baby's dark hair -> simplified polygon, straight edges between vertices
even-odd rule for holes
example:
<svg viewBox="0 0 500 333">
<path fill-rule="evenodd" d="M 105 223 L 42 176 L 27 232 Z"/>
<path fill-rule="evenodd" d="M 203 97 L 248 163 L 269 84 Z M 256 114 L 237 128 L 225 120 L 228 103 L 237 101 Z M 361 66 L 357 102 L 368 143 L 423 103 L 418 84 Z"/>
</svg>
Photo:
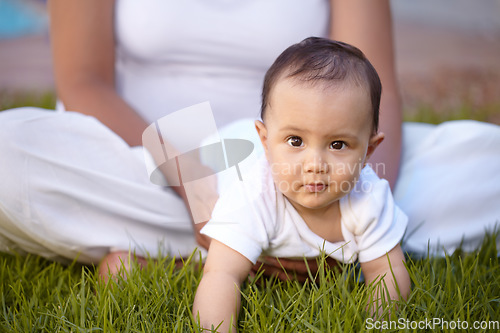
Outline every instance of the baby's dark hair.
<svg viewBox="0 0 500 333">
<path fill-rule="evenodd" d="M 298 82 L 335 84 L 347 82 L 359 86 L 366 87 L 370 94 L 373 113 L 373 129 L 376 134 L 378 129 L 379 108 L 382 88 L 379 76 L 374 68 L 362 52 L 357 48 L 346 43 L 317 37 L 309 37 L 298 43 L 291 46 L 281 53 L 266 73 L 264 81 L 262 95 L 261 117 L 264 121 L 265 112 L 268 105 L 272 89 L 280 79 L 291 78 L 299 80 Z"/>
</svg>

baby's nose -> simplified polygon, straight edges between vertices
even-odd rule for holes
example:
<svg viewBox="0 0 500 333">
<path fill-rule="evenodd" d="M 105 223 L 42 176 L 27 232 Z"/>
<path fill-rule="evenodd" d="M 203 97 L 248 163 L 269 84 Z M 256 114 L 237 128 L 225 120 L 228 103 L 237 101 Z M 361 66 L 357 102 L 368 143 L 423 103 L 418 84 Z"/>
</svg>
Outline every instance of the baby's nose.
<svg viewBox="0 0 500 333">
<path fill-rule="evenodd" d="M 304 163 L 304 171 L 308 173 L 327 173 L 329 168 L 328 164 L 324 158 L 323 157 L 321 153 L 317 152 L 314 152 L 310 154 L 309 153 Z"/>
</svg>

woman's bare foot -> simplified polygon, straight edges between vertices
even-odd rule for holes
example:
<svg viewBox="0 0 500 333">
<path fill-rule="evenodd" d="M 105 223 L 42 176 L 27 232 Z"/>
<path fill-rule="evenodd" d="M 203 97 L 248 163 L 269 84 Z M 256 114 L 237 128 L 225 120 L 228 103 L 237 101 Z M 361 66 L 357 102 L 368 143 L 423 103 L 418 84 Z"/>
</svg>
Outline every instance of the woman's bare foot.
<svg viewBox="0 0 500 333">
<path fill-rule="evenodd" d="M 104 282 L 106 282 L 111 278 L 116 278 L 116 276 L 130 270 L 131 264 L 131 260 L 137 264 L 142 268 L 147 265 L 147 261 L 144 257 L 137 256 L 127 251 L 119 251 L 117 252 L 112 252 L 106 255 L 101 261 L 98 267 L 98 273 Z"/>
</svg>

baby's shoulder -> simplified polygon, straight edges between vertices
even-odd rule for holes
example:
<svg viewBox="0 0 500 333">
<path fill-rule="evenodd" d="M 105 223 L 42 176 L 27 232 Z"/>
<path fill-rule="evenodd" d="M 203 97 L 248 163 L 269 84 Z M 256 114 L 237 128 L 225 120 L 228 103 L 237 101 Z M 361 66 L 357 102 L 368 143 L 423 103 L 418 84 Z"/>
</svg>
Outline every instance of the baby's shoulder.
<svg viewBox="0 0 500 333">
<path fill-rule="evenodd" d="M 362 170 L 359 178 L 349 193 L 340 200 L 340 206 L 342 219 L 342 223 L 355 235 L 359 235 L 365 232 L 371 224 L 379 222 L 383 219 L 391 218 L 386 214 L 387 208 L 394 205 L 393 199 L 389 184 L 387 180 L 379 178 L 370 166 L 365 166 Z"/>
<path fill-rule="evenodd" d="M 256 217 L 268 223 L 275 220 L 277 201 L 275 188 L 269 166 L 265 158 L 258 158 L 251 167 L 241 172 L 241 177 L 225 183 L 225 187 L 219 189 L 220 197 L 215 207 L 213 215 L 219 215 L 235 214 Z"/>
<path fill-rule="evenodd" d="M 387 200 L 387 196 L 392 196 L 389 184 L 387 180 L 379 178 L 373 169 L 367 165 L 362 170 L 358 179 L 351 190 L 343 199 L 353 205 L 369 202 L 378 202 Z"/>
</svg>

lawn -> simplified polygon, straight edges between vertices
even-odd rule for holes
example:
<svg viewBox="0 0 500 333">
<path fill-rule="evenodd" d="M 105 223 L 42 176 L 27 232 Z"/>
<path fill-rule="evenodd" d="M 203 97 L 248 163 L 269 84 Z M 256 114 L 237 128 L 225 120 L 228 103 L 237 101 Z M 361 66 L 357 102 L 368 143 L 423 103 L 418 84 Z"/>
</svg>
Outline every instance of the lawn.
<svg viewBox="0 0 500 333">
<path fill-rule="evenodd" d="M 242 287 L 244 296 L 240 321 L 241 332 L 361 332 L 387 325 L 387 332 L 411 331 L 454 331 L 453 328 L 471 328 L 476 324 L 495 332 L 500 324 L 500 268 L 494 236 L 489 236 L 477 252 L 468 254 L 457 252 L 445 258 L 431 258 L 413 259 L 407 256 L 407 264 L 412 282 L 412 291 L 407 302 L 399 302 L 397 310 L 384 316 L 384 320 L 374 321 L 364 310 L 370 287 L 359 281 L 360 274 L 357 266 L 344 265 L 341 272 L 325 269 L 319 269 L 316 283 L 305 283 L 264 280 L 259 284 L 248 282 Z M 105 284 L 100 282 L 94 268 L 77 264 L 65 265 L 31 255 L 24 257 L 0 253 L 0 332 L 186 332 L 197 331 L 190 312 L 195 290 L 201 276 L 201 269 L 191 258 L 178 270 L 171 259 L 165 257 L 157 262 L 151 261 L 145 269 L 134 269 L 123 279 Z M 439 319 L 440 324 L 430 325 Z"/>
<path fill-rule="evenodd" d="M 241 290 L 244 294 L 239 323 L 241 332 L 362 332 L 383 327 L 384 332 L 415 331 L 493 331 L 500 331 L 500 268 L 496 245 L 496 234 L 487 236 L 480 249 L 473 253 L 456 252 L 444 258 L 417 258 L 407 255 L 407 264 L 412 283 L 412 291 L 407 302 L 399 302 L 393 310 L 384 314 L 381 320 L 374 321 L 364 310 L 371 287 L 364 285 L 358 266 L 344 265 L 340 272 L 322 268 L 313 279 L 315 283 L 286 282 L 269 279 L 246 282 Z M 50 261 L 34 255 L 23 256 L 0 253 L 0 332 L 186 332 L 197 331 L 196 324 L 191 315 L 191 307 L 197 285 L 201 277 L 201 270 L 194 257 L 187 260 L 182 268 L 176 268 L 172 258 L 162 258 L 152 262 L 144 269 L 134 269 L 124 278 L 105 284 L 98 279 L 95 267 L 75 263 L 68 265 Z M 488 111 L 472 112 L 465 107 L 455 113 L 435 115 L 430 108 L 424 108 L 406 120 L 438 122 L 448 119 L 471 118 L 488 121 Z M 55 97 L 50 93 L 43 96 L 8 96 L 0 94 L 0 109 L 26 105 L 35 105 L 52 108 Z"/>
</svg>

